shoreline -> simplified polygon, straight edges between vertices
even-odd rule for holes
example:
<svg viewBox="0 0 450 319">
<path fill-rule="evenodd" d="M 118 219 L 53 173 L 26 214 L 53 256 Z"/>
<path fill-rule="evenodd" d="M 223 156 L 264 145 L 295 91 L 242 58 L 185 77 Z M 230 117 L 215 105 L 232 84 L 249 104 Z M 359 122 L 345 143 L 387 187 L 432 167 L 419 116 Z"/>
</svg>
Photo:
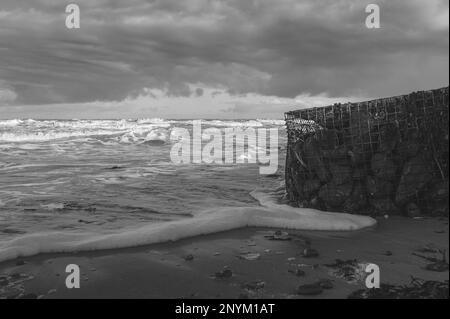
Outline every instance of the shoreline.
<svg viewBox="0 0 450 319">
<path fill-rule="evenodd" d="M 411 277 L 442 282 L 449 279 L 449 271 L 437 272 L 426 270 L 427 261 L 415 255 L 418 250 L 431 245 L 448 252 L 449 246 L 448 235 L 449 231 L 448 218 L 428 218 L 417 220 L 398 217 L 380 219 L 376 228 L 351 232 L 287 231 L 290 240 L 271 240 L 266 237 L 274 234 L 275 229 L 257 228 L 244 228 L 208 235 L 200 236 L 162 244 L 156 244 L 133 248 L 66 254 L 44 254 L 0 263 L 0 298 L 206 298 L 266 298 L 281 299 L 304 298 L 346 298 L 354 291 L 364 288 L 363 282 L 350 283 L 336 276 L 327 265 L 339 260 L 357 260 L 363 263 L 374 263 L 380 266 L 382 283 L 402 285 L 410 283 Z M 333 288 L 325 290 L 316 296 L 303 296 L 296 293 L 299 286 L 314 283 L 321 280 L 331 280 Z M 78 264 L 81 270 L 81 288 L 68 290 L 65 285 L 65 267 L 69 264 Z M 304 258 L 301 253 L 308 247 L 318 251 L 319 257 Z M 231 270 L 232 276 L 228 278 L 214 278 L 225 268 Z"/>
<path fill-rule="evenodd" d="M 0 262 L 33 256 L 48 253 L 64 253 L 122 249 L 145 246 L 160 243 L 172 242 L 194 237 L 248 227 L 270 228 L 277 229 L 328 231 L 356 231 L 376 226 L 376 220 L 367 216 L 327 212 L 304 208 L 299 209 L 283 204 L 275 203 L 276 199 L 269 195 L 254 190 L 250 194 L 261 206 L 223 207 L 206 210 L 194 217 L 160 223 L 149 223 L 135 229 L 109 234 L 56 232 L 28 234 L 5 242 L 0 247 Z"/>
</svg>

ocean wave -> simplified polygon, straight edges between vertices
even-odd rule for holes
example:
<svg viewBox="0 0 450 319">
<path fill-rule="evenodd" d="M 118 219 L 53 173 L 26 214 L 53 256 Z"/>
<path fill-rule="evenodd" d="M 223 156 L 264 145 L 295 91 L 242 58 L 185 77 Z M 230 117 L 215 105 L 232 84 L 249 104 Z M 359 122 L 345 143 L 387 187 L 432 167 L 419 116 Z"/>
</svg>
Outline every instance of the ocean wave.
<svg viewBox="0 0 450 319">
<path fill-rule="evenodd" d="M 352 231 L 374 226 L 377 222 L 370 217 L 337 213 L 324 212 L 311 209 L 298 208 L 277 204 L 271 195 L 263 192 L 255 191 L 251 195 L 260 202 L 261 206 L 249 207 L 225 207 L 206 210 L 193 217 L 175 221 L 149 224 L 134 230 L 130 230 L 119 233 L 101 235 L 89 233 L 65 233 L 59 232 L 30 234 L 0 244 L 0 262 L 21 257 L 26 257 L 43 253 L 64 253 L 101 250 L 133 247 L 178 240 L 195 236 L 204 235 L 246 227 L 264 227 L 305 230 L 338 231 Z"/>
<path fill-rule="evenodd" d="M 268 125 L 281 126 L 285 126 L 285 120 L 281 120 L 265 119 L 259 119 L 256 121 L 258 121 L 263 124 Z"/>
<path fill-rule="evenodd" d="M 113 138 L 117 136 L 116 140 L 120 142 L 128 143 L 151 140 L 159 140 L 163 139 L 167 140 L 169 126 L 163 125 L 120 125 L 100 127 L 91 123 L 91 127 L 77 124 L 70 127 L 70 129 L 66 126 L 64 129 L 52 127 L 53 128 L 25 130 L 11 130 L 3 132 L 0 131 L 0 142 L 18 143 L 23 142 L 41 142 L 65 139 L 69 139 L 82 137 L 86 138 L 91 137 L 105 137 L 112 136 Z"/>
<path fill-rule="evenodd" d="M 153 119 L 127 120 L 66 120 L 62 121 L 58 120 L 20 120 L 20 119 L 0 121 L 0 142 L 16 143 L 25 142 L 41 142 L 82 137 L 103 136 L 114 136 L 116 142 L 123 143 L 139 143 L 151 141 L 168 141 L 172 131 L 191 126 L 194 121 L 180 120 L 168 120 L 155 118 Z M 204 127 L 231 128 L 246 127 L 261 127 L 269 125 L 284 125 L 284 122 L 279 120 L 245 120 L 241 121 L 229 120 L 202 120 L 201 123 Z"/>
<path fill-rule="evenodd" d="M 22 130 L 68 129 L 73 130 L 97 130 L 101 129 L 108 130 L 126 130 L 149 129 L 158 127 L 163 128 L 168 128 L 174 125 L 179 125 L 184 126 L 193 124 L 193 120 L 168 120 L 156 118 L 154 119 L 124 120 L 39 120 L 39 121 L 30 119 L 26 120 L 17 119 L 0 121 L 0 127 L 7 128 L 13 128 L 19 125 Z M 284 120 L 270 120 L 260 119 L 258 120 L 200 120 L 202 125 L 216 127 L 260 127 L 267 125 L 284 126 Z"/>
<path fill-rule="evenodd" d="M 264 124 L 256 120 L 241 121 L 221 120 L 203 120 L 201 125 L 204 125 L 216 127 L 262 127 Z"/>
<path fill-rule="evenodd" d="M 85 137 L 94 136 L 111 135 L 120 134 L 120 132 L 114 131 L 100 130 L 95 131 L 82 131 L 60 132 L 51 131 L 49 132 L 19 133 L 11 133 L 9 132 L 0 134 L 0 142 L 39 142 L 56 140 L 61 139 L 65 139 L 77 137 Z"/>
<path fill-rule="evenodd" d="M 10 120 L 0 120 L 0 128 L 1 126 L 10 127 L 17 126 L 22 124 L 23 122 L 22 120 L 18 119 L 14 119 Z"/>
<path fill-rule="evenodd" d="M 166 119 L 158 118 L 149 118 L 145 119 L 141 119 L 137 120 L 137 123 L 140 124 L 156 124 L 165 125 L 169 124 L 169 125 L 174 123 L 177 121 L 164 120 Z"/>
</svg>

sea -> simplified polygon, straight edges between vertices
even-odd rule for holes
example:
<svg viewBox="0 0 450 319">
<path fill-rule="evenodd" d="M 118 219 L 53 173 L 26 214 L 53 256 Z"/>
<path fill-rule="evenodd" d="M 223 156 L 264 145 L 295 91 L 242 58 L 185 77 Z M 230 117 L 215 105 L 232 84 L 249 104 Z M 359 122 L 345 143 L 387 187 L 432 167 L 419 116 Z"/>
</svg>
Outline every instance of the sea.
<svg viewBox="0 0 450 319">
<path fill-rule="evenodd" d="M 259 163 L 174 163 L 170 153 L 179 141 L 179 131 L 193 132 L 193 120 L 171 120 L 155 118 L 151 119 L 87 120 L 42 120 L 24 119 L 0 120 L 0 261 L 43 253 L 80 251 L 130 247 L 178 239 L 248 226 L 282 227 L 327 230 L 350 230 L 371 226 L 374 222 L 371 218 L 319 212 L 289 207 L 284 201 L 284 169 L 287 137 L 284 120 L 201 120 L 202 129 L 213 128 L 221 132 L 229 128 L 278 129 L 278 165 L 275 173 L 268 175 L 261 174 Z M 257 151 L 250 146 L 247 155 Z"/>
</svg>

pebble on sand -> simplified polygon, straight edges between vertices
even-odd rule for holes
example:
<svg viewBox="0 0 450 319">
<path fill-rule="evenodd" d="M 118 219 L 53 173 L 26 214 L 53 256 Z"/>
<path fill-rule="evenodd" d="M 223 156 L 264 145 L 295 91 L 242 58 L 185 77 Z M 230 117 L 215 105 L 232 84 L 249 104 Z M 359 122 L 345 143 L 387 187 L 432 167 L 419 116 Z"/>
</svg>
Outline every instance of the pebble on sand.
<svg viewBox="0 0 450 319">
<path fill-rule="evenodd" d="M 261 254 L 257 253 L 244 253 L 246 254 L 242 254 L 238 256 L 238 258 L 243 259 L 250 261 L 256 260 L 260 258 Z"/>
<path fill-rule="evenodd" d="M 308 296 L 319 295 L 323 293 L 323 289 L 320 285 L 316 284 L 305 284 L 307 285 L 302 285 L 298 287 L 296 292 L 297 292 L 298 295 L 303 295 Z"/>
<path fill-rule="evenodd" d="M 229 269 L 228 268 L 224 268 L 222 271 L 218 272 L 215 273 L 214 277 L 218 279 L 227 279 L 232 277 L 233 276 L 233 272 Z"/>
<path fill-rule="evenodd" d="M 303 257 L 308 258 L 314 258 L 319 257 L 319 252 L 316 250 L 311 248 L 308 248 L 304 249 L 303 253 Z"/>
</svg>

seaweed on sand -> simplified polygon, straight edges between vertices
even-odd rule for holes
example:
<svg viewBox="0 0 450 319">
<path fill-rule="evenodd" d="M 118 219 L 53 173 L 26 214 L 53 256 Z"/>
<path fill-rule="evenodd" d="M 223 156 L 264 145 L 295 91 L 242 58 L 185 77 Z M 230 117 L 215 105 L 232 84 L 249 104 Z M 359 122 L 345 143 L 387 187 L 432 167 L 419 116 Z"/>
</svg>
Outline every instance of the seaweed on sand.
<svg viewBox="0 0 450 319">
<path fill-rule="evenodd" d="M 379 289 L 364 289 L 356 291 L 350 294 L 348 298 L 351 299 L 449 299 L 449 281 L 444 282 L 430 281 L 426 281 L 416 278 L 412 278 L 410 285 L 401 285 L 397 286 L 383 283 Z"/>
<path fill-rule="evenodd" d="M 426 248 L 428 249 L 424 249 L 418 250 L 425 253 L 437 253 L 441 255 L 441 258 L 432 257 L 414 253 L 411 254 L 415 256 L 423 259 L 429 262 L 431 263 L 427 265 L 426 265 L 425 269 L 430 271 L 439 272 L 444 272 L 449 270 L 449 265 L 447 261 L 446 254 L 447 256 L 447 251 L 442 249 L 437 249 L 433 250 Z"/>
</svg>

